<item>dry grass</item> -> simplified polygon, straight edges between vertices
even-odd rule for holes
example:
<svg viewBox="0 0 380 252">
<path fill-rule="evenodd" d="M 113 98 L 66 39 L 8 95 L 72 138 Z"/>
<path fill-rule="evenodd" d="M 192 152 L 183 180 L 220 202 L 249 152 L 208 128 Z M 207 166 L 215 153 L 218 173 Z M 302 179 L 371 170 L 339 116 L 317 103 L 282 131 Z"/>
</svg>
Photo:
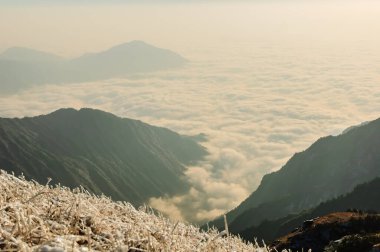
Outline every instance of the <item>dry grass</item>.
<svg viewBox="0 0 380 252">
<path fill-rule="evenodd" d="M 73 190 L 60 186 L 41 185 L 33 181 L 29 182 L 1 171 L 0 176 L 0 251 L 7 251 L 109 251 L 204 251 L 242 251 L 263 252 L 269 250 L 253 244 L 246 244 L 236 236 L 228 235 L 228 231 L 218 233 L 215 229 L 204 233 L 196 227 L 182 223 L 174 223 L 161 216 L 156 216 L 147 208 L 137 210 L 127 202 L 114 202 L 106 197 L 98 197 L 90 194 L 82 188 Z"/>
</svg>

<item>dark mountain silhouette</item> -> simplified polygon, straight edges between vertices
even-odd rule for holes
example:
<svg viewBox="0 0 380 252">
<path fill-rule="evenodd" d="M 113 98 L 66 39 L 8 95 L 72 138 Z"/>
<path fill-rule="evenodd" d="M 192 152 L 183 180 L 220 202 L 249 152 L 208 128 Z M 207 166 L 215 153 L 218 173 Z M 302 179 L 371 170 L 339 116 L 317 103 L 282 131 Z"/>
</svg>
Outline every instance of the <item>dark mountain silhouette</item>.
<svg viewBox="0 0 380 252">
<path fill-rule="evenodd" d="M 169 50 L 162 49 L 152 46 L 141 41 L 132 41 L 99 53 L 87 54 L 75 59 L 67 60 L 51 54 L 30 49 L 22 48 L 13 48 L 9 49 L 0 55 L 0 89 L 1 93 L 11 93 L 29 87 L 40 84 L 55 84 L 75 82 L 99 80 L 108 78 L 121 77 L 135 73 L 156 71 L 183 66 L 187 61 L 179 55 Z"/>
<path fill-rule="evenodd" d="M 350 209 L 353 211 L 376 212 L 380 212 L 380 178 L 373 179 L 373 181 L 359 185 L 351 192 L 345 195 L 340 196 L 336 198 L 322 203 L 314 208 L 303 211 L 298 214 L 289 215 L 283 218 L 272 221 L 263 221 L 259 226 L 252 227 L 240 232 L 241 237 L 247 240 L 253 240 L 254 236 L 260 240 L 264 240 L 267 242 L 271 242 L 280 237 L 290 233 L 298 227 L 302 226 L 305 221 L 336 212 L 343 212 Z M 234 233 L 235 231 L 235 225 L 241 221 L 240 218 L 244 218 L 244 215 L 240 215 L 232 225 L 230 231 Z M 250 218 L 256 215 L 253 210 L 244 213 L 250 214 Z"/>
<path fill-rule="evenodd" d="M 279 239 L 270 246 L 277 251 L 282 251 L 286 249 L 293 251 L 307 251 L 310 249 L 314 252 L 372 252 L 379 251 L 380 245 L 380 215 L 376 214 L 349 212 L 336 212 L 307 221 L 300 227 L 289 234 Z"/>
<path fill-rule="evenodd" d="M 372 180 L 380 175 L 380 131 L 380 118 L 359 127 L 354 127 L 345 133 L 338 136 L 329 136 L 320 139 L 303 152 L 295 154 L 280 170 L 264 176 L 258 189 L 236 208 L 226 214 L 235 232 L 241 232 L 246 229 L 258 225 L 266 220 L 274 220 L 312 208 L 325 201 L 352 191 L 358 185 Z M 208 224 L 219 228 L 223 228 L 223 222 L 220 218 Z"/>
<path fill-rule="evenodd" d="M 183 178 L 183 172 L 186 164 L 191 164 L 202 158 L 206 153 L 205 149 L 190 138 L 183 136 L 164 128 L 155 127 L 135 120 L 120 118 L 108 113 L 91 109 L 82 109 L 78 111 L 73 109 L 62 109 L 47 115 L 20 119 L 0 119 L 0 169 L 19 174 L 23 173 L 27 178 L 35 180 L 44 184 L 49 176 L 55 182 L 70 187 L 76 187 L 80 185 L 92 192 L 98 194 L 104 193 L 116 200 L 125 200 L 137 204 L 141 204 L 151 197 L 170 195 L 183 192 L 188 189 L 188 185 Z"/>
</svg>

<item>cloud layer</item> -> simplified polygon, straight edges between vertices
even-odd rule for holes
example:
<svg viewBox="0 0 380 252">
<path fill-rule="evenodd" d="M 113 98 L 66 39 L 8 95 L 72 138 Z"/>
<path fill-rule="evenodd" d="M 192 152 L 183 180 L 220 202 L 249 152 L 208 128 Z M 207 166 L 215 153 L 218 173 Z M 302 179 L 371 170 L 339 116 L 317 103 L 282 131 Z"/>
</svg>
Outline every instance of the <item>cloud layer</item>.
<svg viewBox="0 0 380 252">
<path fill-rule="evenodd" d="M 360 57 L 361 53 L 351 56 L 342 51 L 335 57 L 330 54 L 319 56 L 308 50 L 292 53 L 288 51 L 271 48 L 243 56 L 234 60 L 229 56 L 222 60 L 208 61 L 196 61 L 184 69 L 143 75 L 131 76 L 127 79 L 121 79 L 92 83 L 85 83 L 65 85 L 53 85 L 31 89 L 15 95 L 0 97 L 0 113 L 1 117 L 29 116 L 47 113 L 62 107 L 92 107 L 112 112 L 120 116 L 139 119 L 152 124 L 167 127 L 186 135 L 207 134 L 208 141 L 204 143 L 210 153 L 207 159 L 192 167 L 187 167 L 186 176 L 192 187 L 186 195 L 180 195 L 170 198 L 156 198 L 149 200 L 152 206 L 178 219 L 199 222 L 211 219 L 236 206 L 256 188 L 264 174 L 278 169 L 295 153 L 303 150 L 320 137 L 329 134 L 337 134 L 349 126 L 365 121 L 374 119 L 380 116 L 380 74 L 379 69 L 380 63 L 377 57 Z"/>
</svg>

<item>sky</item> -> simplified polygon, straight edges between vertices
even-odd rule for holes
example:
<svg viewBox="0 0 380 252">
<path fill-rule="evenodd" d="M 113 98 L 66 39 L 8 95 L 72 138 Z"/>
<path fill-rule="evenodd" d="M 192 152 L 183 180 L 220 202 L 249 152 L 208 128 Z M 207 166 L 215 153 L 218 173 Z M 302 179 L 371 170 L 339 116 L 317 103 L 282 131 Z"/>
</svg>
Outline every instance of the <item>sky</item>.
<svg viewBox="0 0 380 252">
<path fill-rule="evenodd" d="M 137 74 L 126 78 L 84 83 L 75 83 L 65 86 L 54 84 L 25 90 L 13 95 L 0 96 L 0 117 L 40 115 L 62 107 L 90 107 L 102 109 L 124 117 L 139 119 L 154 125 L 163 126 L 187 135 L 206 134 L 209 140 L 203 143 L 211 153 L 204 161 L 186 170 L 186 178 L 192 186 L 188 193 L 168 198 L 152 198 L 150 204 L 175 218 L 195 222 L 202 222 L 215 217 L 236 206 L 255 190 L 264 174 L 280 169 L 293 154 L 304 150 L 320 137 L 331 134 L 336 135 L 350 126 L 380 117 L 380 32 L 380 3 L 372 1 L 295 1 L 245 2 L 237 3 L 230 1 L 218 2 L 173 4 L 169 1 L 161 4 L 85 4 L 46 5 L 42 3 L 25 5 L 21 0 L 18 6 L 10 5 L 8 1 L 0 1 L 0 51 L 13 46 L 23 46 L 54 53 L 69 58 L 88 52 L 100 51 L 115 45 L 133 40 L 139 40 L 178 52 L 191 62 L 184 68 L 147 74 Z"/>
<path fill-rule="evenodd" d="M 84 5 L 82 4 L 91 5 L 99 5 L 119 4 L 117 5 L 124 4 L 162 4 L 171 3 L 169 4 L 182 3 L 190 3 L 219 2 L 217 3 L 224 2 L 231 2 L 231 0 L 0 0 L 0 4 L 9 5 L 30 5 L 28 6 L 35 5 Z M 244 2 L 244 0 L 240 0 L 240 2 Z M 236 2 L 236 0 L 233 1 Z"/>
</svg>

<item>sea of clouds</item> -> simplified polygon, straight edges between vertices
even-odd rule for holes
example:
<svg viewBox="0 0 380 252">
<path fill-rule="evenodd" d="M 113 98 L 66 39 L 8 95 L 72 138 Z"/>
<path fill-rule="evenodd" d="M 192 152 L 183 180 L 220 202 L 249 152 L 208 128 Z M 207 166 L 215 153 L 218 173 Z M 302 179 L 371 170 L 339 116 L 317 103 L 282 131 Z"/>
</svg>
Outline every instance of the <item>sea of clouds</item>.
<svg viewBox="0 0 380 252">
<path fill-rule="evenodd" d="M 169 128 L 182 134 L 193 135 L 204 133 L 208 140 L 202 143 L 209 151 L 209 156 L 195 166 L 188 167 L 184 175 L 192 187 L 187 194 L 166 198 L 151 198 L 149 204 L 174 218 L 200 223 L 213 218 L 235 207 L 257 188 L 263 175 L 280 169 L 293 154 L 304 150 L 320 137 L 331 134 L 337 135 L 349 126 L 380 117 L 380 54 L 360 48 L 347 48 L 282 46 L 256 46 L 247 45 L 244 53 L 231 50 L 229 54 L 217 53 L 214 59 L 192 59 L 188 66 L 181 69 L 145 74 L 138 74 L 121 79 L 63 85 L 48 85 L 25 90 L 16 94 L 0 97 L 0 117 L 16 117 L 31 116 L 48 113 L 63 107 L 88 107 L 102 109 L 123 117 L 138 119 L 151 124 Z"/>
</svg>

